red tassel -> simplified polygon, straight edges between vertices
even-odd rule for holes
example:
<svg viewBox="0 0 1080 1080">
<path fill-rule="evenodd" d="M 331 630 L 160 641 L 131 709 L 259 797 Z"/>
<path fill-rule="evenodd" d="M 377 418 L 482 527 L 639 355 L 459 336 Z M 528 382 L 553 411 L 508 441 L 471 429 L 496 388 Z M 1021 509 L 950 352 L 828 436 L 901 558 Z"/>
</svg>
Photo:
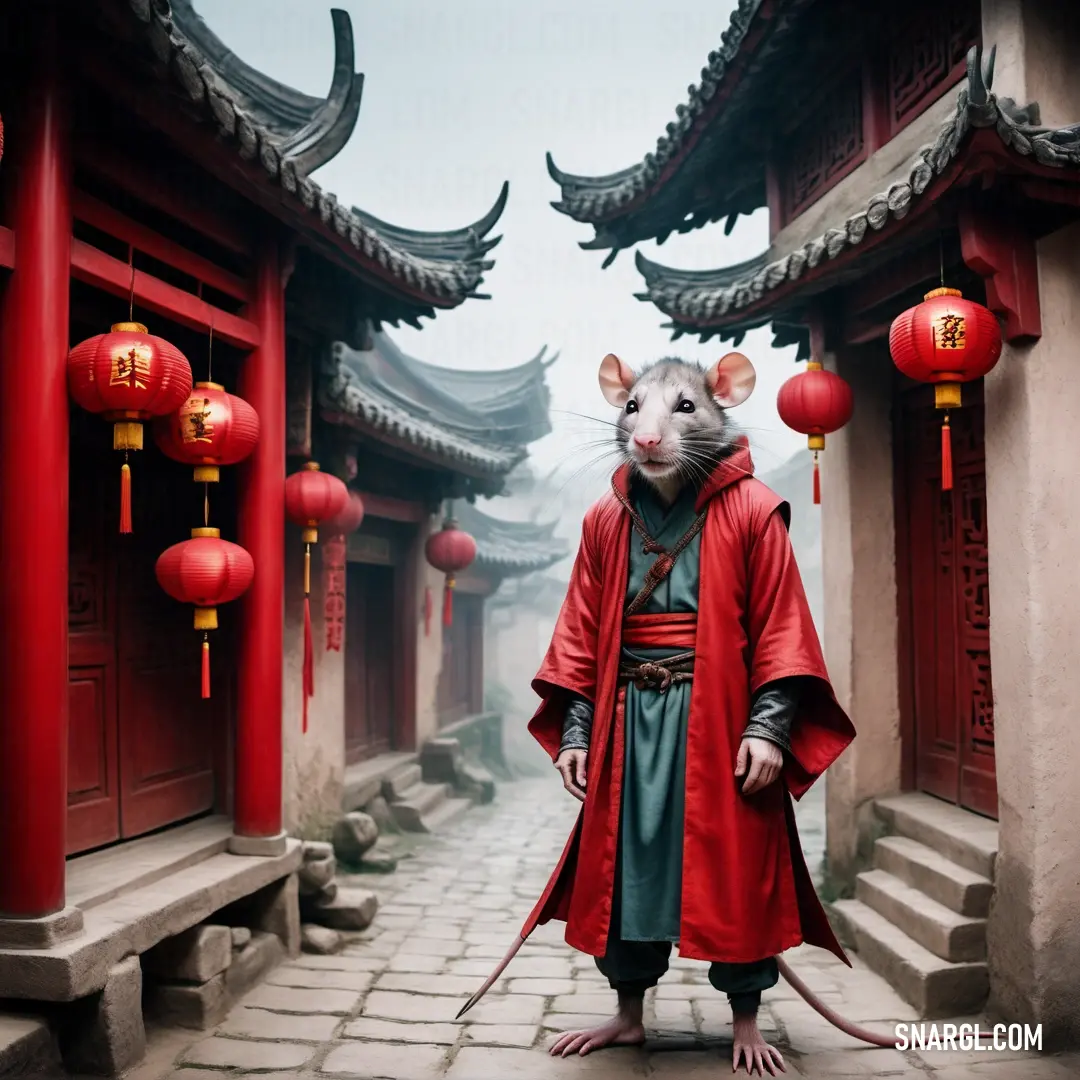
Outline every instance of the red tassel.
<svg viewBox="0 0 1080 1080">
<path fill-rule="evenodd" d="M 302 683 L 303 711 L 303 732 L 306 733 L 308 726 L 308 700 L 314 693 L 313 666 L 313 641 L 309 598 L 305 595 L 304 606 L 304 649 Z"/>
<path fill-rule="evenodd" d="M 942 491 L 950 491 L 953 487 L 953 469 L 951 439 L 951 428 L 948 414 L 946 412 L 942 428 L 941 452 L 942 460 Z"/>
<path fill-rule="evenodd" d="M 122 465 L 121 474 L 120 517 L 120 526 L 119 530 L 121 534 L 132 534 L 131 495 L 131 475 L 129 466 L 126 462 Z"/>
<path fill-rule="evenodd" d="M 452 602 L 453 590 L 453 586 L 448 580 L 444 592 L 443 615 L 443 625 L 447 627 L 452 626 L 453 614 L 453 607 Z"/>
<path fill-rule="evenodd" d="M 207 699 L 211 697 L 210 688 L 210 648 L 208 640 L 204 637 L 202 645 L 201 682 L 201 695 L 203 699 Z"/>
<path fill-rule="evenodd" d="M 821 500 L 820 477 L 818 455 L 815 451 L 813 466 L 813 501 L 814 505 L 820 505 Z"/>
<path fill-rule="evenodd" d="M 430 636 L 431 622 L 433 611 L 433 602 L 431 588 L 425 586 L 424 609 L 424 629 L 425 637 Z"/>
</svg>

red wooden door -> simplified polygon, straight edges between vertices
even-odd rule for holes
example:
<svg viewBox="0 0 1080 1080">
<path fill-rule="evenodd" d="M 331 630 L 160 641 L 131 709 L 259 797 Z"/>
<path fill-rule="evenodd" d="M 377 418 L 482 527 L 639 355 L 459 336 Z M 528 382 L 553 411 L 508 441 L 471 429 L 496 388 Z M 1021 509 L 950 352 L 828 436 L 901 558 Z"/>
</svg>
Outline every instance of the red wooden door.
<svg viewBox="0 0 1080 1080">
<path fill-rule="evenodd" d="M 450 627 L 444 627 L 442 661 L 437 691 L 439 724 L 444 726 L 483 710 L 483 637 L 484 597 L 480 595 L 456 592 L 453 599 L 453 621 Z"/>
<path fill-rule="evenodd" d="M 116 664 L 116 601 L 112 549 L 106 538 L 106 494 L 103 481 L 109 461 L 100 448 L 108 439 L 93 439 L 92 427 L 100 437 L 104 424 L 80 410 L 72 410 L 69 513 L 69 575 L 68 598 L 69 651 L 68 854 L 116 841 L 120 834 Z M 115 461 L 109 475 L 116 480 Z"/>
<path fill-rule="evenodd" d="M 896 414 L 895 444 L 897 460 L 897 539 L 902 695 L 907 730 L 914 739 L 913 778 L 916 788 L 996 819 L 997 805 L 989 631 L 988 545 L 982 383 L 964 386 L 964 407 L 951 413 L 954 489 L 941 491 L 941 414 L 933 407 L 933 389 L 924 386 L 901 394 Z"/>
<path fill-rule="evenodd" d="M 229 669 L 228 629 L 212 632 L 212 697 L 206 702 L 200 696 L 201 637 L 193 628 L 193 609 L 170 598 L 156 581 L 155 564 L 160 553 L 173 544 L 190 537 L 192 524 L 201 524 L 201 491 L 190 481 L 190 471 L 168 461 L 151 450 L 140 455 L 134 466 L 133 523 L 136 536 L 118 537 L 118 599 L 120 610 L 118 641 L 119 728 L 122 836 L 131 837 L 212 809 L 215 801 L 215 733 L 228 722 Z M 236 607 L 219 609 L 219 624 L 227 627 Z M 210 493 L 215 507 L 221 504 L 221 491 Z"/>
<path fill-rule="evenodd" d="M 397 711 L 399 707 L 396 679 L 399 665 L 395 664 L 396 612 L 396 575 L 394 566 L 349 562 L 347 566 L 345 650 L 346 679 L 345 694 L 346 759 L 349 765 L 392 749 L 394 732 L 398 729 Z"/>
</svg>

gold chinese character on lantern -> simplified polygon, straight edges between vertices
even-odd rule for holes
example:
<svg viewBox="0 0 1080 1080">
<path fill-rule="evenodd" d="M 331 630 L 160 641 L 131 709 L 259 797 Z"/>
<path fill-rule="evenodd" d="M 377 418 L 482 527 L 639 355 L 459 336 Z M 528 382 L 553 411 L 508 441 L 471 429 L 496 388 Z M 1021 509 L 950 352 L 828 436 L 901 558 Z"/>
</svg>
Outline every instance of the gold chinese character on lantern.
<svg viewBox="0 0 1080 1080">
<path fill-rule="evenodd" d="M 111 358 L 110 386 L 126 386 L 136 389 L 147 389 L 147 384 L 143 380 L 150 376 L 153 349 L 148 345 L 134 344 L 124 350 L 114 352 Z"/>
<path fill-rule="evenodd" d="M 196 396 L 190 398 L 181 409 L 183 439 L 185 443 L 198 442 L 211 442 L 214 434 L 214 425 L 209 422 L 212 412 L 209 398 Z"/>
<path fill-rule="evenodd" d="M 935 320 L 933 330 L 936 346 L 942 349 L 960 350 L 965 348 L 965 334 L 966 330 L 964 317 L 954 313 L 944 313 Z"/>
</svg>

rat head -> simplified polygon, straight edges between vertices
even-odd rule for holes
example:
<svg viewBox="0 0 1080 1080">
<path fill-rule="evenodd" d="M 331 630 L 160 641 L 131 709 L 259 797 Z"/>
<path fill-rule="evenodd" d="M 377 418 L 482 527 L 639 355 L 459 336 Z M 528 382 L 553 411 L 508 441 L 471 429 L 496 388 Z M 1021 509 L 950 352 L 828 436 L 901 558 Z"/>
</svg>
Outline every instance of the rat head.
<svg viewBox="0 0 1080 1080">
<path fill-rule="evenodd" d="M 600 365 L 599 382 L 606 401 L 622 411 L 617 426 L 617 442 L 636 473 L 655 486 L 671 489 L 694 479 L 704 479 L 733 444 L 736 432 L 725 411 L 747 400 L 754 387 L 757 376 L 748 358 L 733 351 L 708 368 L 676 359 L 663 359 L 645 369 L 639 376 L 614 354 L 608 354 Z"/>
</svg>

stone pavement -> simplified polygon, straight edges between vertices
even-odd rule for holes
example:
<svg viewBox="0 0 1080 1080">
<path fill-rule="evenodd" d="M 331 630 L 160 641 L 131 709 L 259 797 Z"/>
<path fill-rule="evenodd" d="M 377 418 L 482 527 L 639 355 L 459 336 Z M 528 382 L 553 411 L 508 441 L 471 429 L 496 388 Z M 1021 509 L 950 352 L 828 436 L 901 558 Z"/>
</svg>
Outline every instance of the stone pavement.
<svg viewBox="0 0 1080 1080">
<path fill-rule="evenodd" d="M 586 1058 L 552 1059 L 544 1052 L 557 1031 L 609 1018 L 615 999 L 590 958 L 573 952 L 562 941 L 562 924 L 549 924 L 528 942 L 501 983 L 459 1024 L 453 1017 L 509 946 L 546 881 L 572 825 L 576 806 L 554 781 L 530 781 L 500 786 L 496 804 L 472 811 L 380 883 L 384 903 L 373 927 L 336 956 L 304 956 L 279 968 L 211 1034 L 169 1032 L 152 1037 L 149 1057 L 127 1080 L 214 1080 L 267 1074 L 285 1080 L 479 1080 L 652 1077 L 685 1080 L 730 1075 L 730 1017 L 725 1000 L 707 984 L 705 964 L 674 959 L 671 972 L 650 998 L 645 1015 L 651 1038 L 646 1047 L 602 1051 Z M 782 983 L 767 995 L 761 1025 L 785 1052 L 789 1076 L 819 1078 L 890 1076 L 950 1080 L 1066 1080 L 1080 1076 L 1080 1054 L 1068 1058 L 974 1051 L 904 1052 L 866 1047 L 832 1028 Z M 820 950 L 798 949 L 786 957 L 813 989 L 849 1019 L 890 1032 L 895 1021 L 914 1021 L 906 1005 L 856 959 L 853 971 Z"/>
</svg>

